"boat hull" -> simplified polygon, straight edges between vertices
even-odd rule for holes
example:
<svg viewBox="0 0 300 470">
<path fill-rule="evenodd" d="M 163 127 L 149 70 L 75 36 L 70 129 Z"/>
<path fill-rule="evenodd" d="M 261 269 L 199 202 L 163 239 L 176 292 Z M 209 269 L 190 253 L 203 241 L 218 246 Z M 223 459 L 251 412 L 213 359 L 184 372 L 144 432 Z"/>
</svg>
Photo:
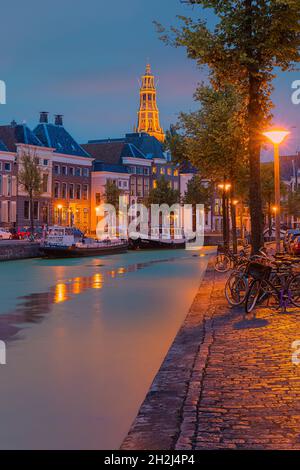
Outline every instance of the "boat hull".
<svg viewBox="0 0 300 470">
<path fill-rule="evenodd" d="M 130 239 L 129 242 L 129 248 L 134 250 L 141 249 L 155 250 L 162 249 L 184 249 L 186 245 L 185 241 L 176 241 L 172 240 L 170 241 L 166 241 L 151 239 L 142 239 L 140 238 L 136 240 Z"/>
<path fill-rule="evenodd" d="M 113 254 L 123 253 L 128 250 L 128 243 L 123 243 L 125 244 L 116 245 L 87 248 L 81 248 L 74 246 L 66 247 L 68 246 L 45 246 L 40 248 L 41 253 L 43 257 L 50 258 L 67 258 L 90 257 L 101 256 Z"/>
</svg>

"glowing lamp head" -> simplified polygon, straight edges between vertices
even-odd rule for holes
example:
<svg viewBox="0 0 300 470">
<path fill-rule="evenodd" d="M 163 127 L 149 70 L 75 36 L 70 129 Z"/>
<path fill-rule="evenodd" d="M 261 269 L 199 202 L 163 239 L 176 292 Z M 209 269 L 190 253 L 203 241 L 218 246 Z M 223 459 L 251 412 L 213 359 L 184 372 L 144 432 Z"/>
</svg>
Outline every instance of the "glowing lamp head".
<svg viewBox="0 0 300 470">
<path fill-rule="evenodd" d="M 60 210 L 61 210 L 63 206 L 60 204 L 56 206 L 58 207 L 57 208 Z"/>
<path fill-rule="evenodd" d="M 274 130 L 272 131 L 264 132 L 263 135 L 269 139 L 274 145 L 278 145 L 282 143 L 284 140 L 290 133 L 289 131 L 279 130 Z"/>
<path fill-rule="evenodd" d="M 277 206 L 273 206 L 272 209 L 272 210 L 275 214 L 278 210 L 278 207 Z"/>
<path fill-rule="evenodd" d="M 232 201 L 232 202 L 234 206 L 238 205 L 239 201 L 236 199 Z"/>
</svg>

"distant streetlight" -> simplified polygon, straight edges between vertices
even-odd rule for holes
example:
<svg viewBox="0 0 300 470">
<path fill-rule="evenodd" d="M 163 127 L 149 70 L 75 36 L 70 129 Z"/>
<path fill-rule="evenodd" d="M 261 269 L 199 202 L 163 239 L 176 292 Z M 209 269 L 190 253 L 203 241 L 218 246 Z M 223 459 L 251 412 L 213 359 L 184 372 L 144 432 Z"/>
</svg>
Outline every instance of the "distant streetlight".
<svg viewBox="0 0 300 470">
<path fill-rule="evenodd" d="M 281 241 L 280 230 L 280 205 L 281 201 L 280 190 L 280 172 L 279 149 L 280 145 L 290 133 L 289 131 L 276 129 L 269 131 L 265 132 L 262 134 L 270 140 L 274 146 L 274 165 L 275 205 L 273 209 L 275 216 L 275 227 L 276 247 L 276 251 L 280 252 Z"/>
</svg>

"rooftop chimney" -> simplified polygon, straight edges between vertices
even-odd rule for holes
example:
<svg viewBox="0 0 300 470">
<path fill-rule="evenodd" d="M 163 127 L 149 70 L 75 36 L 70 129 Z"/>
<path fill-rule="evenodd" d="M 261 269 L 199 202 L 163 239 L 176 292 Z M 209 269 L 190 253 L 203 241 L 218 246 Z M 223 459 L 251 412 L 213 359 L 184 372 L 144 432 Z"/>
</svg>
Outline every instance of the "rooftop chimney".
<svg viewBox="0 0 300 470">
<path fill-rule="evenodd" d="M 55 116 L 55 125 L 59 126 L 63 126 L 63 115 L 59 114 L 58 114 L 56 115 Z"/>
<path fill-rule="evenodd" d="M 48 114 L 50 113 L 46 112 L 40 112 L 40 123 L 48 123 Z"/>
</svg>

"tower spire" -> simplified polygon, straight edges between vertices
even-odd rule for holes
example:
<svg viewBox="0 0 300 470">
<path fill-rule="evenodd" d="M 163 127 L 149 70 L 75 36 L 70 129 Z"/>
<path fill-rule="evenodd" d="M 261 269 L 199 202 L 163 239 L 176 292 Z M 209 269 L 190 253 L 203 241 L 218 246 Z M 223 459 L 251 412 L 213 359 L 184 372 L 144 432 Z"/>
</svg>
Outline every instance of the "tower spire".
<svg viewBox="0 0 300 470">
<path fill-rule="evenodd" d="M 154 76 L 151 71 L 151 67 L 149 63 L 147 63 L 145 73 L 142 77 L 141 85 L 140 90 L 140 105 L 138 113 L 138 119 L 137 132 L 145 132 L 155 137 L 160 141 L 163 142 L 165 138 L 164 132 L 160 125 L 159 116 L 159 111 L 157 106 L 156 97 L 156 88 Z"/>
</svg>

